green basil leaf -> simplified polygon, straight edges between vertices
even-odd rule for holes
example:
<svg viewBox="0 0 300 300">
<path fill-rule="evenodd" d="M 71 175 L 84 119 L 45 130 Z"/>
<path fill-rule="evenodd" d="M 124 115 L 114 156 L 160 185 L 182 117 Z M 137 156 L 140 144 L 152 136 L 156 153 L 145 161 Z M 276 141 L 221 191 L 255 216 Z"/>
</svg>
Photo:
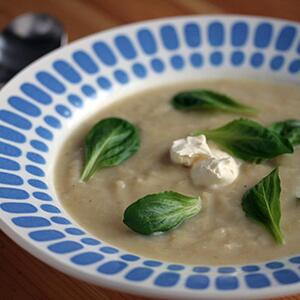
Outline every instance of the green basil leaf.
<svg viewBox="0 0 300 300">
<path fill-rule="evenodd" d="M 87 181 L 98 169 L 109 167 L 116 166 L 132 156 L 139 149 L 140 141 L 139 134 L 137 128 L 127 121 L 119 118 L 109 118 L 100 121 L 90 130 L 85 139 L 85 162 L 83 171 L 81 175 L 81 181 Z"/>
<path fill-rule="evenodd" d="M 280 179 L 278 173 L 278 169 L 274 169 L 273 171 L 252 188 L 245 193 L 242 199 L 242 207 L 247 217 L 251 218 L 255 220 L 265 226 L 271 233 L 275 239 L 277 243 L 284 244 L 284 238 L 280 228 L 281 211 L 280 206 L 280 196 L 281 190 Z"/>
<path fill-rule="evenodd" d="M 165 232 L 179 225 L 185 220 L 194 216 L 201 210 L 201 199 L 199 198 L 190 197 L 171 191 L 148 195 L 138 200 L 132 204 L 125 210 L 123 222 L 134 231 L 146 235 L 158 232 Z"/>
<path fill-rule="evenodd" d="M 293 153 L 293 147 L 288 140 L 272 130 L 266 128 L 254 121 L 246 119 L 239 119 L 228 123 L 225 125 L 216 129 L 210 130 L 200 130 L 195 132 L 194 135 L 204 134 L 209 139 L 213 141 L 219 145 L 232 155 L 243 160 L 255 162 L 257 163 L 265 159 L 270 159 L 285 153 Z"/>
<path fill-rule="evenodd" d="M 256 109 L 239 103 L 231 98 L 225 95 L 213 91 L 200 89 L 198 90 L 194 90 L 181 92 L 174 96 L 172 100 L 172 104 L 174 108 L 181 110 L 218 110 L 227 112 L 253 114 L 257 113 Z"/>
<path fill-rule="evenodd" d="M 273 130 L 282 136 L 288 139 L 292 145 L 296 145 L 300 144 L 300 120 L 290 119 L 288 120 L 282 121 L 274 123 L 269 127 L 272 131 Z"/>
</svg>

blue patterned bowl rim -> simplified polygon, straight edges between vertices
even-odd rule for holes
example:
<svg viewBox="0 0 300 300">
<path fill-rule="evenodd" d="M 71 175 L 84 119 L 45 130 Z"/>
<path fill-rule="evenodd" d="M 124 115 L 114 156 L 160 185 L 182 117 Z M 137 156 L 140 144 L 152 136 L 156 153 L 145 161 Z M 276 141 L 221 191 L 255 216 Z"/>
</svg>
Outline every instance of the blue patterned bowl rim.
<svg viewBox="0 0 300 300">
<path fill-rule="evenodd" d="M 73 128 L 78 120 L 83 120 L 95 110 L 119 97 L 120 93 L 128 95 L 148 87 L 185 80 L 224 77 L 236 78 L 245 77 L 300 83 L 300 24 L 286 20 L 238 15 L 221 15 L 199 16 L 189 16 L 152 20 L 119 27 L 91 35 L 53 52 L 35 62 L 21 72 L 6 85 L 1 92 L 0 117 L 0 198 L 1 228 L 12 239 L 31 254 L 59 270 L 77 278 L 122 291 L 142 295 L 183 299 L 251 299 L 266 298 L 300 292 L 300 253 L 270 261 L 248 265 L 216 266 L 175 264 L 151 259 L 127 252 L 94 237 L 79 226 L 62 207 L 54 190 L 52 168 L 57 150 L 68 134 L 68 128 Z"/>
</svg>

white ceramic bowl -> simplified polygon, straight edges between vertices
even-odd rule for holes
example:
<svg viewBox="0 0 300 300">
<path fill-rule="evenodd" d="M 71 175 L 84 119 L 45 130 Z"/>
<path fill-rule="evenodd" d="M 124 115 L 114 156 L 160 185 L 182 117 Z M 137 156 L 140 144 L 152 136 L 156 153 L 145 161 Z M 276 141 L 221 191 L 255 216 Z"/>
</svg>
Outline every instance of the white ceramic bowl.
<svg viewBox="0 0 300 300">
<path fill-rule="evenodd" d="M 33 255 L 50 265 L 72 276 L 104 286 L 132 293 L 153 296 L 186 299 L 251 299 L 277 296 L 300 292 L 300 254 L 267 262 L 249 265 L 221 266 L 202 266 L 172 264 L 128 253 L 92 236 L 78 225 L 61 206 L 53 185 L 53 166 L 59 147 L 77 124 L 90 116 L 93 112 L 118 99 L 147 88 L 187 80 L 215 78 L 221 77 L 265 79 L 300 84 L 300 25 L 294 22 L 256 17 L 213 15 L 171 18 L 128 25 L 92 35 L 73 43 L 46 56 L 29 66 L 5 86 L 1 92 L 0 115 L 0 169 L 1 227 L 7 235 Z"/>
</svg>

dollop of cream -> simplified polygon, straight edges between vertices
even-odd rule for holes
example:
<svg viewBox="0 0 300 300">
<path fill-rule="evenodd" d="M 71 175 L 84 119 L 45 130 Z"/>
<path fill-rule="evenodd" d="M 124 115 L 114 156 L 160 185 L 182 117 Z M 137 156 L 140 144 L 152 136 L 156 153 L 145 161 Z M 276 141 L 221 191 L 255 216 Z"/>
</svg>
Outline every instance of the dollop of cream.
<svg viewBox="0 0 300 300">
<path fill-rule="evenodd" d="M 175 163 L 191 167 L 190 174 L 192 180 L 195 185 L 213 189 L 217 189 L 233 183 L 239 175 L 240 162 L 236 160 L 226 152 L 222 151 L 214 146 L 211 147 L 207 144 L 205 135 L 199 135 L 201 136 L 192 137 L 188 136 L 187 138 L 174 141 L 170 150 L 171 160 Z"/>
<path fill-rule="evenodd" d="M 205 135 L 200 135 L 198 136 L 189 136 L 185 138 L 174 141 L 170 149 L 170 155 L 172 162 L 186 166 L 190 166 L 197 160 L 207 159 L 212 156 L 212 154 L 207 144 Z"/>
<path fill-rule="evenodd" d="M 200 186 L 207 187 L 213 189 L 217 189 L 223 187 L 232 183 L 235 181 L 239 174 L 239 167 L 236 161 L 232 157 L 228 156 L 220 158 L 212 157 L 206 160 L 196 162 L 191 169 L 190 175 L 192 180 L 195 185 Z"/>
</svg>

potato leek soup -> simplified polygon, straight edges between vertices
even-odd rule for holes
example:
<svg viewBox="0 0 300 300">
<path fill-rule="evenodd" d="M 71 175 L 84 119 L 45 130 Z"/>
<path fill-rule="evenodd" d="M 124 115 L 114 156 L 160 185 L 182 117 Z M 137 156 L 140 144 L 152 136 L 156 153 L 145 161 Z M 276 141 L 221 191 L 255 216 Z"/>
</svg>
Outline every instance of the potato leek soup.
<svg viewBox="0 0 300 300">
<path fill-rule="evenodd" d="M 63 206 L 80 225 L 93 235 L 111 244 L 136 254 L 167 261 L 191 264 L 234 264 L 259 262 L 297 253 L 300 249 L 300 201 L 299 196 L 300 174 L 299 120 L 300 114 L 300 90 L 297 86 L 273 84 L 266 82 L 227 80 L 214 80 L 189 83 L 148 90 L 117 102 L 102 110 L 74 130 L 61 149 L 55 168 L 55 187 Z"/>
</svg>

